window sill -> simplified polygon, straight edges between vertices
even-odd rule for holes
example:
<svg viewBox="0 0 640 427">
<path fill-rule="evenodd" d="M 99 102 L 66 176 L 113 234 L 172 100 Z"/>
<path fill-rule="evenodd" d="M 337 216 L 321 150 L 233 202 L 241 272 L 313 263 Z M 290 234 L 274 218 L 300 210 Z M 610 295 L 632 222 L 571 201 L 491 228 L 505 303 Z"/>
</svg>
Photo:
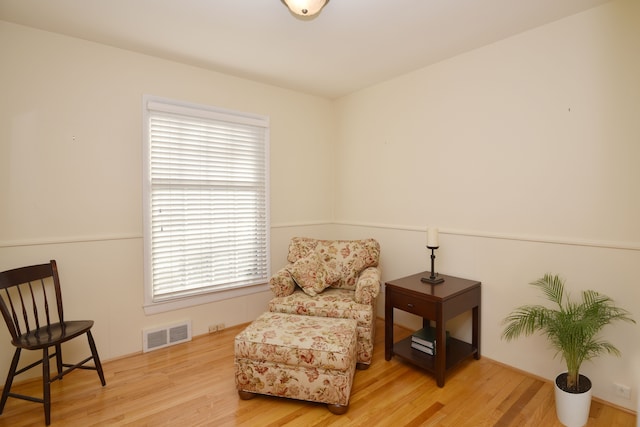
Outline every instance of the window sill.
<svg viewBox="0 0 640 427">
<path fill-rule="evenodd" d="M 198 305 L 206 304 L 223 300 L 240 297 L 269 290 L 269 284 L 264 284 L 251 286 L 235 289 L 205 294 L 196 296 L 177 299 L 161 302 L 153 302 L 145 303 L 144 308 L 145 315 L 151 315 L 171 311 L 183 309 Z"/>
</svg>

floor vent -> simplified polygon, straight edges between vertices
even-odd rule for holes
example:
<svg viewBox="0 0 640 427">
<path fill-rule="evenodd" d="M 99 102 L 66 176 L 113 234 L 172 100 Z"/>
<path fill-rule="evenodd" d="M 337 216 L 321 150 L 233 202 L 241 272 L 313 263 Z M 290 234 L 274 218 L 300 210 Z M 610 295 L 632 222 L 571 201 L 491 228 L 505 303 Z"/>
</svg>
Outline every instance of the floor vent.
<svg viewBox="0 0 640 427">
<path fill-rule="evenodd" d="M 190 320 L 176 324 L 158 328 L 143 330 L 143 352 L 146 352 L 192 340 Z"/>
</svg>

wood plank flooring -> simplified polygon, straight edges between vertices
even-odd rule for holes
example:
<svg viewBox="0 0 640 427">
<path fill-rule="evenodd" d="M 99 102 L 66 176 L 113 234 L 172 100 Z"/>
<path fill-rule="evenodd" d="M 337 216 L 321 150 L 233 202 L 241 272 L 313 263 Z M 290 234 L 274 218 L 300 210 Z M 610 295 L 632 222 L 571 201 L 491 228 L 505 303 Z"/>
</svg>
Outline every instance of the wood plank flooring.
<svg viewBox="0 0 640 427">
<path fill-rule="evenodd" d="M 321 404 L 262 396 L 246 401 L 239 400 L 235 390 L 233 356 L 233 339 L 245 326 L 236 326 L 216 333 L 195 338 L 192 342 L 103 363 L 108 386 L 102 388 L 94 371 L 77 371 L 52 385 L 51 426 L 346 426 L 432 426 L 561 427 L 555 416 L 552 384 L 504 366 L 486 358 L 465 362 L 447 376 L 445 388 L 438 388 L 432 376 L 395 358 L 388 362 L 384 360 L 384 329 L 382 319 L 378 321 L 373 365 L 368 370 L 356 371 L 348 413 L 338 416 L 331 413 Z M 44 426 L 42 405 L 10 398 L 0 419 L 0 426 Z M 587 427 L 634 427 L 637 423 L 635 414 L 594 401 Z M 30 381 L 19 385 L 14 391 L 41 396 L 40 381 Z M 408 335 L 410 331 L 396 326 L 395 336 L 399 338 Z"/>
</svg>

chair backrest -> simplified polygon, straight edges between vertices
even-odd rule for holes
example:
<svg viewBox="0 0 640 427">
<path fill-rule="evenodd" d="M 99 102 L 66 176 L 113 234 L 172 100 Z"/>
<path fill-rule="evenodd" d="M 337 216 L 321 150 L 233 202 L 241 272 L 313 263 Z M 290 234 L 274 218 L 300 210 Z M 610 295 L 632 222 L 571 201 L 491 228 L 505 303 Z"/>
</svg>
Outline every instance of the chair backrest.
<svg viewBox="0 0 640 427">
<path fill-rule="evenodd" d="M 0 273 L 0 309 L 14 342 L 21 335 L 58 322 L 63 322 L 63 310 L 59 278 L 55 260 L 51 260 L 50 263 L 17 268 Z"/>
<path fill-rule="evenodd" d="M 375 239 L 371 238 L 356 240 L 325 240 L 303 237 L 293 237 L 290 242 L 287 260 L 291 263 L 308 256 L 312 252 L 316 252 L 329 268 L 333 268 L 341 278 L 332 287 L 354 290 L 357 277 L 365 268 L 378 266 L 380 251 L 380 245 Z"/>
</svg>

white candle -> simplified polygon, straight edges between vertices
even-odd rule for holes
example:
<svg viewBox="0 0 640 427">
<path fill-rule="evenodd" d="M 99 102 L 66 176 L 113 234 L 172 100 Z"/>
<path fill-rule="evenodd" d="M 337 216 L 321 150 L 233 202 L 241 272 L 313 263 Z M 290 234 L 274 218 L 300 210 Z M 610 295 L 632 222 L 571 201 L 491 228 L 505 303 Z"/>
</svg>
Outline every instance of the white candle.
<svg viewBox="0 0 640 427">
<path fill-rule="evenodd" d="M 427 229 L 427 246 L 435 248 L 439 247 L 438 238 L 438 229 L 436 228 L 431 227 Z"/>
</svg>

